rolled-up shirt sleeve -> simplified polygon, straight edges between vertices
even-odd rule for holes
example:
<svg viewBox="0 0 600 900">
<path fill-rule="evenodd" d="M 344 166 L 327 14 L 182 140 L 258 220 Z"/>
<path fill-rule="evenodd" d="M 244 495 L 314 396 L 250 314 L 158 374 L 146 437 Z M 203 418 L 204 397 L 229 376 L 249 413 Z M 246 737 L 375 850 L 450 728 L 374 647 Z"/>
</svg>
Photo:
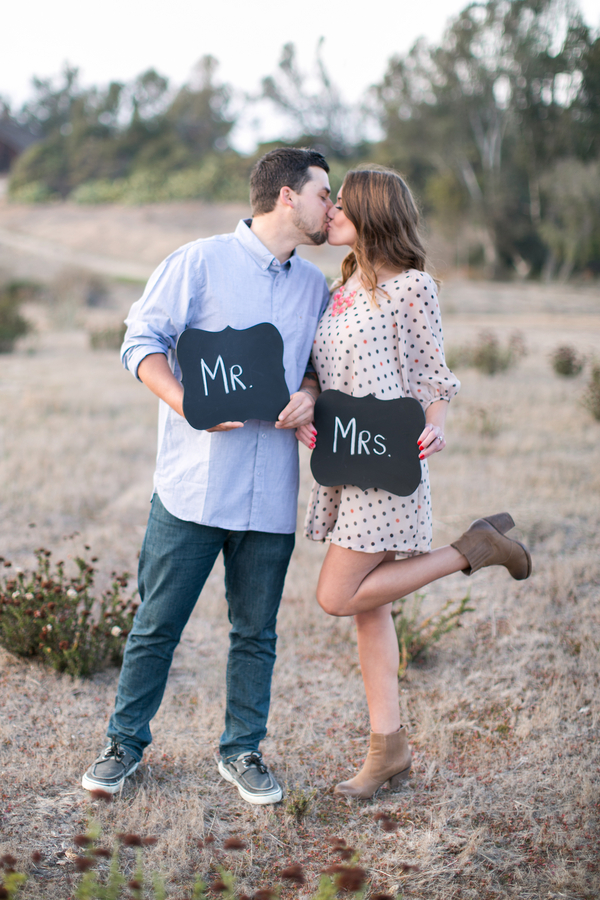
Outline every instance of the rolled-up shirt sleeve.
<svg viewBox="0 0 600 900">
<path fill-rule="evenodd" d="M 198 299 L 202 289 L 201 265 L 196 254 L 188 253 L 189 245 L 185 245 L 162 262 L 150 277 L 142 296 L 132 307 L 125 323 L 127 328 L 121 350 L 122 364 L 139 380 L 138 367 L 146 356 L 161 352 L 168 357 L 175 349 L 178 337 L 184 331 L 187 324 L 189 309 L 192 298 Z"/>
</svg>

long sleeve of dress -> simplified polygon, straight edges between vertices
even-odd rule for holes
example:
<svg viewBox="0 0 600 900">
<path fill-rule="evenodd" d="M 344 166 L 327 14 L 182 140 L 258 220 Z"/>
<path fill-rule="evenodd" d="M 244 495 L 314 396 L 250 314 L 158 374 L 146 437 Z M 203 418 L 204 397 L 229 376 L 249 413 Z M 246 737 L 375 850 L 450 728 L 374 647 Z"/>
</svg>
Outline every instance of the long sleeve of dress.
<svg viewBox="0 0 600 900">
<path fill-rule="evenodd" d="M 443 399 L 449 401 L 459 390 L 461 384 L 445 363 L 440 310 L 435 282 L 428 274 L 410 269 L 387 287 L 393 306 L 398 345 L 398 355 L 405 392 L 419 401 L 425 410 L 435 400 Z"/>
</svg>

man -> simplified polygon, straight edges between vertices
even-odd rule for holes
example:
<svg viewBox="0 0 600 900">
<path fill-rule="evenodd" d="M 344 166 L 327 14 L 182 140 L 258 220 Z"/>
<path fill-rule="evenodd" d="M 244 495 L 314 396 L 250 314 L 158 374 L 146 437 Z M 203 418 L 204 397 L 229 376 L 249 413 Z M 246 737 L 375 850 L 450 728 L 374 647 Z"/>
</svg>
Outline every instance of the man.
<svg viewBox="0 0 600 900">
<path fill-rule="evenodd" d="M 311 422 L 317 389 L 315 374 L 306 371 L 318 319 L 329 297 L 325 279 L 318 269 L 294 253 L 299 244 L 321 244 L 326 240 L 327 212 L 331 207 L 328 166 L 321 153 L 306 149 L 282 148 L 267 153 L 254 167 L 250 181 L 253 218 L 239 223 L 234 233 L 192 242 L 174 253 L 152 274 L 142 298 L 131 307 L 122 354 L 123 364 L 160 398 L 158 452 L 150 516 L 138 566 L 141 604 L 127 642 L 114 710 L 107 732 L 110 743 L 82 777 L 83 788 L 116 792 L 137 767 L 151 738 L 149 723 L 161 704 L 173 653 L 220 550 L 224 555 L 226 596 L 231 627 L 227 671 L 225 730 L 220 741 L 219 773 L 251 804 L 275 803 L 282 798 L 282 789 L 263 761 L 258 745 L 265 736 L 276 641 L 276 618 L 294 542 L 298 483 L 298 456 L 294 428 Z M 195 431 L 183 417 L 183 391 L 175 351 L 177 337 L 188 327 L 218 332 L 228 326 L 243 330 L 264 321 L 275 325 L 283 337 L 285 374 L 291 398 L 275 424 L 263 421 L 225 422 L 207 431 Z"/>
</svg>

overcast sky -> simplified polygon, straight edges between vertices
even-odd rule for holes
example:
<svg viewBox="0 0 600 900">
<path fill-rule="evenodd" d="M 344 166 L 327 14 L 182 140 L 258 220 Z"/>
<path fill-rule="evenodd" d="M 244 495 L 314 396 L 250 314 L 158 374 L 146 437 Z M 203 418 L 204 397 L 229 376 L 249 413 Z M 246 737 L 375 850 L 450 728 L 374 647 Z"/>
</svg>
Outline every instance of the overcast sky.
<svg viewBox="0 0 600 900">
<path fill-rule="evenodd" d="M 421 34 L 433 41 L 439 39 L 448 20 L 466 6 L 468 0 L 356 0 L 344 3 L 327 0 L 305 0 L 301 2 L 257 0 L 104 0 L 100 3 L 65 0 L 32 0 L 3 4 L 0 25 L 3 37 L 0 55 L 0 92 L 18 106 L 29 94 L 32 75 L 43 77 L 56 75 L 66 62 L 79 67 L 83 84 L 106 84 L 109 80 L 127 81 L 152 66 L 178 85 L 186 81 L 194 64 L 204 55 L 210 53 L 220 61 L 219 78 L 245 90 L 257 89 L 261 77 L 275 71 L 283 43 L 295 42 L 303 67 L 311 66 L 318 38 L 325 37 L 324 59 L 333 78 L 349 100 L 357 99 L 365 89 L 383 76 L 389 56 L 407 51 Z M 600 24 L 599 0 L 578 0 L 586 21 L 597 28 Z"/>
</svg>

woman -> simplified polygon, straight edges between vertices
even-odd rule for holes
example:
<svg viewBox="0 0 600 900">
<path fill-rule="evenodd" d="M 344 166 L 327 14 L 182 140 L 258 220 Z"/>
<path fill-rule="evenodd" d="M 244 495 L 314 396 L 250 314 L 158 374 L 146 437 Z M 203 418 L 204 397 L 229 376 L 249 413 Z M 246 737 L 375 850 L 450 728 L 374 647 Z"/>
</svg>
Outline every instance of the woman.
<svg viewBox="0 0 600 900">
<path fill-rule="evenodd" d="M 342 277 L 320 322 L 311 356 L 322 390 L 334 389 L 357 396 L 372 394 L 381 399 L 414 396 L 425 410 L 426 424 L 418 440 L 422 471 L 421 484 L 411 497 L 399 497 L 377 488 L 363 491 L 349 484 L 332 488 L 314 484 L 304 530 L 309 539 L 330 542 L 317 587 L 317 600 L 329 615 L 355 617 L 361 668 L 370 716 L 371 744 L 364 766 L 356 776 L 336 786 L 337 794 L 367 799 L 388 780 L 392 787 L 409 776 L 411 755 L 405 727 L 401 727 L 397 685 L 399 650 L 391 612 L 392 602 L 444 576 L 461 570 L 469 575 L 483 566 L 504 565 L 516 580 L 529 577 L 532 562 L 525 546 L 504 536 L 515 525 L 508 512 L 478 520 L 453 544 L 431 551 L 431 503 L 426 459 L 445 448 L 444 427 L 448 404 L 461 385 L 445 365 L 436 284 L 425 272 L 425 252 L 418 233 L 418 212 L 403 178 L 391 170 L 375 168 L 348 172 L 329 219 L 328 242 L 333 245 L 349 245 L 350 251 L 342 263 Z M 298 429 L 298 438 L 313 449 L 316 435 L 312 425 Z"/>
</svg>

